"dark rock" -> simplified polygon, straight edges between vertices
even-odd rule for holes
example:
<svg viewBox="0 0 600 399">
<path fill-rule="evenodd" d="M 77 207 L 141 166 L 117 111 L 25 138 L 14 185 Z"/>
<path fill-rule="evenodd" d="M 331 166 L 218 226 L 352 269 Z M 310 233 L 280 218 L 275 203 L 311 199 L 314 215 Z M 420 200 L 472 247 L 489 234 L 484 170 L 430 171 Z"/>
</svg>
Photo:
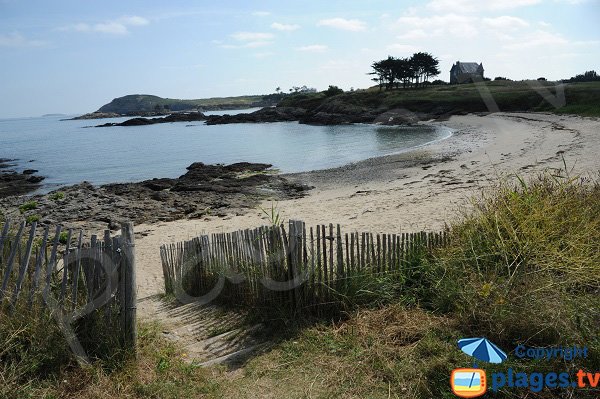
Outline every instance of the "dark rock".
<svg viewBox="0 0 600 399">
<path fill-rule="evenodd" d="M 142 185 L 154 191 L 160 191 L 171 188 L 174 184 L 174 183 L 173 179 L 164 178 L 158 179 L 159 178 L 154 178 L 154 179 L 142 182 Z"/>
<path fill-rule="evenodd" d="M 169 194 L 165 192 L 157 191 L 158 192 L 153 192 L 150 197 L 154 200 L 163 202 L 168 200 L 169 198 Z"/>
<path fill-rule="evenodd" d="M 251 113 L 238 114 L 234 115 L 212 115 L 207 117 L 206 125 L 210 125 L 240 123 L 263 123 L 274 122 L 297 121 L 306 114 L 306 110 L 302 108 L 288 107 L 267 107 Z"/>
<path fill-rule="evenodd" d="M 305 116 L 298 121 L 303 124 L 320 125 L 336 125 L 349 124 L 353 123 L 354 117 L 350 115 L 338 114 L 332 114 L 324 112 L 317 112 L 317 113 Z"/>
<path fill-rule="evenodd" d="M 162 118 L 143 118 L 139 117 L 130 119 L 120 123 L 108 123 L 95 126 L 98 127 L 127 126 L 139 126 L 156 124 L 160 123 L 183 122 L 205 121 L 207 118 L 203 113 L 199 112 L 192 112 L 190 113 L 174 113 Z"/>
<path fill-rule="evenodd" d="M 31 175 L 36 173 L 40 171 L 33 169 L 25 169 L 22 173 L 25 175 Z"/>
<path fill-rule="evenodd" d="M 415 113 L 403 108 L 396 109 L 390 110 L 379 115 L 373 122 L 378 124 L 387 125 L 399 125 L 414 124 L 419 122 L 422 118 Z"/>
<path fill-rule="evenodd" d="M 34 191 L 40 187 L 40 182 L 44 180 L 44 177 L 27 174 L 19 173 L 9 170 L 0 171 L 0 198 L 6 197 L 23 195 Z"/>
</svg>

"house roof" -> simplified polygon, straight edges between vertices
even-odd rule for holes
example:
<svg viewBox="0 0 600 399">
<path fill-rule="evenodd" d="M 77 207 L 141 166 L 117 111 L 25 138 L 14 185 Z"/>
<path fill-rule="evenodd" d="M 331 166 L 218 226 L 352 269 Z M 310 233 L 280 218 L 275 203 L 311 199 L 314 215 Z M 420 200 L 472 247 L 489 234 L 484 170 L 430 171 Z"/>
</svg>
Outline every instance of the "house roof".
<svg viewBox="0 0 600 399">
<path fill-rule="evenodd" d="M 475 73 L 477 72 L 480 65 L 474 62 L 457 62 L 457 64 L 453 65 L 453 69 L 457 67 L 459 73 Z"/>
</svg>

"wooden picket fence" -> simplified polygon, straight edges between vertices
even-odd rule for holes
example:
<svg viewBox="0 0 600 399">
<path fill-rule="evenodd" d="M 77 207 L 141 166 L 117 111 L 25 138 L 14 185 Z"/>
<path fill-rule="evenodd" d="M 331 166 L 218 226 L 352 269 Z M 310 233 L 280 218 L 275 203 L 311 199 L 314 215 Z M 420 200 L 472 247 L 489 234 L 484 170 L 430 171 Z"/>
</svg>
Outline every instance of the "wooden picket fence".
<svg viewBox="0 0 600 399">
<path fill-rule="evenodd" d="M 307 229 L 303 222 L 290 220 L 287 232 L 284 226 L 267 226 L 228 233 L 205 235 L 184 242 L 162 245 L 161 253 L 166 293 L 188 298 L 193 297 L 202 301 L 217 296 L 215 300 L 231 304 L 240 304 L 250 306 L 273 306 L 290 308 L 294 311 L 321 311 L 328 308 L 339 308 L 342 297 L 361 290 L 361 285 L 368 281 L 377 283 L 378 278 L 402 279 L 407 277 L 411 272 L 433 248 L 445 245 L 448 239 L 447 232 L 425 232 L 392 234 L 352 233 L 342 233 L 340 225 L 320 225 Z"/>
<path fill-rule="evenodd" d="M 65 232 L 60 225 L 53 229 L 46 227 L 40 231 L 35 221 L 29 227 L 23 222 L 14 226 L 6 220 L 0 234 L 0 311 L 4 317 L 9 317 L 26 308 L 33 312 L 59 312 L 61 319 L 67 320 L 77 333 L 88 340 L 107 339 L 110 343 L 109 352 L 125 350 L 135 353 L 136 339 L 136 301 L 133 224 L 128 223 L 122 225 L 122 236 L 112 237 L 107 229 L 102 239 L 93 234 L 89 242 L 83 242 L 84 230 L 69 229 Z M 92 346 L 98 346 L 99 342 L 91 342 Z M 101 355 L 113 356 L 114 352 Z"/>
</svg>

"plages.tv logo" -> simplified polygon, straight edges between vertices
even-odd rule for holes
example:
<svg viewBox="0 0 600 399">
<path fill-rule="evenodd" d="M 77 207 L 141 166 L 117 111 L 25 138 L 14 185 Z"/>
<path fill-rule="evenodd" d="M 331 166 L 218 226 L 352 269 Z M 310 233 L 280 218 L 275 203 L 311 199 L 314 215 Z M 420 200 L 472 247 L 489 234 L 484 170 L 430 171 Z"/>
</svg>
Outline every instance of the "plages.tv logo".
<svg viewBox="0 0 600 399">
<path fill-rule="evenodd" d="M 472 368 L 458 368 L 452 371 L 450 379 L 450 385 L 454 394 L 460 397 L 467 398 L 472 398 L 480 396 L 486 393 L 488 386 L 487 376 L 484 370 L 479 369 L 475 363 Z M 500 363 L 506 359 L 507 355 L 503 351 L 490 341 L 484 338 L 466 338 L 458 341 L 458 345 L 461 350 L 468 355 L 473 357 L 477 360 L 492 363 Z"/>
</svg>

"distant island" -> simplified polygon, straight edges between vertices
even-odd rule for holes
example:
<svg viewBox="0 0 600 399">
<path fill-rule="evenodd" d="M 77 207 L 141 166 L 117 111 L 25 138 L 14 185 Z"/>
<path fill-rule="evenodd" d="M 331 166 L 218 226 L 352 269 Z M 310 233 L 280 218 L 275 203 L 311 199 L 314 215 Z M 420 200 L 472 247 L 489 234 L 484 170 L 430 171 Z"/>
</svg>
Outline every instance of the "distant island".
<svg viewBox="0 0 600 399">
<path fill-rule="evenodd" d="M 97 111 L 73 118 L 73 120 L 84 119 L 93 119 L 110 118 L 128 116 L 143 116 L 148 117 L 166 115 L 176 112 L 198 112 L 218 110 L 245 109 L 259 107 L 266 107 L 275 105 L 281 100 L 280 96 L 275 94 L 267 95 L 255 95 L 231 97 L 220 97 L 201 99 L 193 99 L 192 100 L 163 98 L 155 95 L 134 94 L 113 99 L 111 102 L 100 107 Z"/>
</svg>

